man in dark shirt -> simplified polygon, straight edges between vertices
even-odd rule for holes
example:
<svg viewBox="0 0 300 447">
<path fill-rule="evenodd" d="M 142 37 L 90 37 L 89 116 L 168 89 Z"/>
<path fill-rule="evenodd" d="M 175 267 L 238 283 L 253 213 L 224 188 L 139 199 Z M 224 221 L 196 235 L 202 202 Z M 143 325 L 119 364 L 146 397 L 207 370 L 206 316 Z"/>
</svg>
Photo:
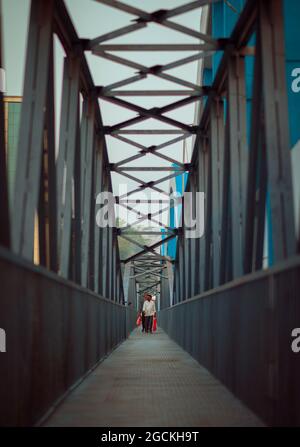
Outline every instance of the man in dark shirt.
<svg viewBox="0 0 300 447">
<path fill-rule="evenodd" d="M 146 293 L 144 293 L 144 299 L 142 303 L 141 301 L 140 308 L 140 313 L 142 320 L 142 332 L 145 332 L 145 312 L 143 310 L 144 303 L 147 298 L 148 294 Z"/>
</svg>

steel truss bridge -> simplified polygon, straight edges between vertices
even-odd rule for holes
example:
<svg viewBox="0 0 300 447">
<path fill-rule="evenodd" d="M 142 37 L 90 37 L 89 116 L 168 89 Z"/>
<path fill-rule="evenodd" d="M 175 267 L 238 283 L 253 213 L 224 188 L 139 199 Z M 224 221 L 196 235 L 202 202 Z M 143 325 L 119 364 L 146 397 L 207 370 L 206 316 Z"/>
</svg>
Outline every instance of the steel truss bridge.
<svg viewBox="0 0 300 447">
<path fill-rule="evenodd" d="M 249 0 L 244 2 L 228 37 L 216 38 L 211 25 L 206 32 L 194 30 L 173 20 L 181 14 L 205 7 L 212 22 L 217 1 L 199 0 L 171 9 L 148 12 L 116 0 L 97 0 L 101 4 L 134 16 L 129 25 L 92 39 L 84 39 L 78 35 L 63 0 L 31 0 L 13 212 L 9 212 L 5 141 L 3 92 L 0 93 L 1 146 L 0 299 L 0 327 L 5 328 L 9 344 L 8 353 L 1 355 L 1 425 L 34 425 L 130 333 L 135 327 L 137 298 L 147 290 L 160 296 L 159 323 L 166 333 L 210 371 L 269 425 L 300 425 L 299 359 L 291 350 L 291 330 L 300 325 L 299 288 L 300 264 L 293 191 L 290 149 L 283 0 Z M 186 191 L 195 196 L 198 191 L 205 192 L 205 232 L 203 237 L 188 239 L 185 226 L 177 227 L 162 222 L 161 215 L 169 206 L 169 195 L 160 184 L 183 174 L 187 175 Z M 114 225 L 101 228 L 96 224 L 96 198 L 100 192 L 113 192 L 112 171 L 140 185 L 135 189 L 115 198 L 116 204 L 137 215 L 136 222 L 120 229 Z M 196 39 L 194 44 L 115 44 L 106 42 L 144 28 L 151 22 Z M 94 84 L 86 56 L 88 52 L 133 70 L 133 76 L 103 87 Z M 65 52 L 58 153 L 56 155 L 54 64 L 53 35 L 58 37 Z M 212 82 L 198 84 L 173 76 L 169 70 L 201 59 L 206 67 L 218 59 Z M 153 52 L 161 51 L 194 53 L 170 63 L 148 67 L 119 55 L 123 52 Z M 130 196 L 150 189 L 165 196 L 167 205 L 155 213 L 144 214 L 131 205 Z M 99 98 L 137 114 L 134 118 L 109 126 L 103 124 Z M 112 164 L 108 156 L 107 135 L 134 148 L 137 154 Z M 189 138 L 194 142 L 191 160 L 187 163 L 165 154 L 160 150 Z M 148 220 L 160 230 L 150 232 L 158 240 L 149 246 L 137 242 L 135 225 Z M 135 90 L 134 82 L 153 77 L 174 83 L 174 90 Z M 197 122 L 190 125 L 166 115 L 189 104 L 197 104 Z M 167 106 L 149 108 L 136 105 L 130 98 L 175 97 Z M 138 246 L 139 251 L 126 259 L 120 259 L 118 243 L 120 237 Z M 272 244 L 272 266 L 265 267 L 266 211 L 269 219 L 268 234 Z M 154 155 L 162 165 L 135 167 L 129 164 L 148 155 Z M 139 135 L 163 135 L 164 143 L 147 145 L 136 142 Z M 136 129 L 132 126 L 150 119 L 164 123 L 168 128 Z M 133 174 L 137 171 L 161 172 L 161 179 L 147 182 Z M 250 57 L 254 62 L 251 92 L 247 91 L 247 61 Z M 33 264 L 36 221 L 38 225 L 39 263 Z M 174 258 L 160 248 L 176 240 L 176 253 Z"/>
</svg>

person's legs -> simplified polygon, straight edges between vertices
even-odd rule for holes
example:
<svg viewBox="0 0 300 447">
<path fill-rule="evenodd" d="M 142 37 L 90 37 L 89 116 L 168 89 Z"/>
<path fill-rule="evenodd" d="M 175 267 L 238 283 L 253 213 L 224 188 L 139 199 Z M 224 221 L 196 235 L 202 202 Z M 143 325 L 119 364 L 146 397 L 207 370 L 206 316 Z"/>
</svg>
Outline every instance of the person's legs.
<svg viewBox="0 0 300 447">
<path fill-rule="evenodd" d="M 142 332 L 146 331 L 145 330 L 145 316 L 142 312 Z"/>
<path fill-rule="evenodd" d="M 151 317 L 147 316 L 145 318 L 145 325 L 146 333 L 148 333 L 150 328 L 150 318 Z"/>
<path fill-rule="evenodd" d="M 149 319 L 149 330 L 151 334 L 152 332 L 153 320 L 153 316 L 150 316 Z"/>
</svg>

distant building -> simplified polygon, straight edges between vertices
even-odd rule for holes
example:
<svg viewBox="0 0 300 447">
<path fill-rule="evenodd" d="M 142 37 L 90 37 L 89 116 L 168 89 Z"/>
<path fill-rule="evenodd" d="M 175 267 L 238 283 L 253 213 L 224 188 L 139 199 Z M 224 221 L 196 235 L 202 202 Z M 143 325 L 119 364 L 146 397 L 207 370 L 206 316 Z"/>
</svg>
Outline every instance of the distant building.
<svg viewBox="0 0 300 447">
<path fill-rule="evenodd" d="M 5 135 L 5 142 L 7 162 L 8 182 L 8 189 L 10 210 L 12 213 L 12 208 L 14 201 L 14 188 L 17 160 L 17 156 L 19 137 L 22 102 L 22 97 L 18 96 L 4 96 Z M 34 262 L 39 265 L 39 254 L 38 231 L 38 221 L 36 216 L 35 223 L 35 231 L 34 254 Z"/>
<path fill-rule="evenodd" d="M 19 132 L 21 112 L 22 101 L 22 97 L 16 96 L 5 96 L 4 99 L 5 128 L 5 140 L 7 160 L 8 180 L 9 198 L 10 208 L 13 202 L 14 186 L 14 181 L 16 169 L 17 155 Z"/>
</svg>

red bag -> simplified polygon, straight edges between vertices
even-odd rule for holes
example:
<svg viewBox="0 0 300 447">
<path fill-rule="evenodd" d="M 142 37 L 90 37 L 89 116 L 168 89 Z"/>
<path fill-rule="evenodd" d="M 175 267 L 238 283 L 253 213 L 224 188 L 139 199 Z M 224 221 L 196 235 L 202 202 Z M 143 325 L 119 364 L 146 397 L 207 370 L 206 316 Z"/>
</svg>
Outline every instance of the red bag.
<svg viewBox="0 0 300 447">
<path fill-rule="evenodd" d="M 153 323 L 152 330 L 153 332 L 157 330 L 157 319 L 155 318 L 153 318 Z"/>
<path fill-rule="evenodd" d="M 137 326 L 141 326 L 140 325 L 142 321 L 141 315 L 139 315 L 137 319 L 136 324 Z"/>
</svg>

